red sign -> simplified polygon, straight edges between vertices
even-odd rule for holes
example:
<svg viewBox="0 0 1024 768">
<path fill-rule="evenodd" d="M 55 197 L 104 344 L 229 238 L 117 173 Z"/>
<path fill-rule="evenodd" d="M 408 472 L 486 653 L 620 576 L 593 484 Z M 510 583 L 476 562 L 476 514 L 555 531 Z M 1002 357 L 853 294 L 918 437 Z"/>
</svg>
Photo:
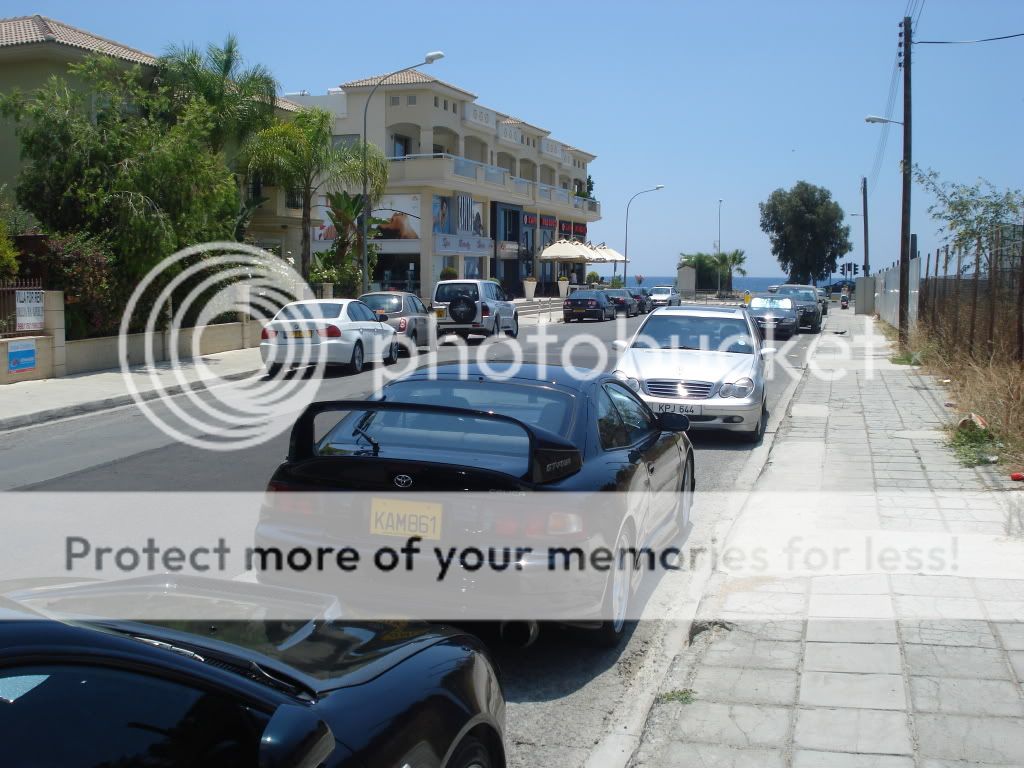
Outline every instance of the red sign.
<svg viewBox="0 0 1024 768">
<path fill-rule="evenodd" d="M 568 235 L 572 234 L 572 223 L 568 221 L 558 221 L 558 230 L 560 234 Z"/>
<path fill-rule="evenodd" d="M 525 213 L 523 215 L 523 224 L 526 226 L 536 226 L 537 222 L 537 214 Z"/>
<path fill-rule="evenodd" d="M 542 215 L 540 217 L 540 227 L 548 229 L 555 229 L 557 224 L 556 217 L 552 216 Z"/>
<path fill-rule="evenodd" d="M 587 226 L 584 222 L 584 224 L 573 224 L 573 234 L 577 235 L 581 235 L 585 237 L 587 233 Z"/>
</svg>

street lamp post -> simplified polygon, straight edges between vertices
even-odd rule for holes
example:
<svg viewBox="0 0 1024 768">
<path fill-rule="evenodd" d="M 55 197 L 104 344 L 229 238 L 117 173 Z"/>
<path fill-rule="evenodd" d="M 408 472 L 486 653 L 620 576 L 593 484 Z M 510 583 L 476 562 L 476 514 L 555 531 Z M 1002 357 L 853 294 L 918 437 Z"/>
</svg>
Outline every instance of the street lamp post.
<svg viewBox="0 0 1024 768">
<path fill-rule="evenodd" d="M 716 242 L 716 256 L 720 263 L 721 252 L 721 210 L 723 199 L 718 199 L 718 238 Z M 718 277 L 718 285 L 717 296 L 721 299 L 721 263 L 716 264 L 716 269 Z"/>
<path fill-rule="evenodd" d="M 362 293 L 367 293 L 369 289 L 368 260 L 368 221 L 370 213 L 368 198 L 368 155 L 367 151 L 368 137 L 368 108 L 376 90 L 392 77 L 420 66 L 428 65 L 444 57 L 444 53 L 440 51 L 434 51 L 426 54 L 423 61 L 394 71 L 381 77 L 369 92 L 364 107 L 362 141 L 362 204 L 363 208 L 361 214 L 361 253 Z"/>
<path fill-rule="evenodd" d="M 635 198 L 639 195 L 664 189 L 664 185 L 660 184 L 652 188 L 641 191 L 633 195 L 627 203 L 625 228 L 624 251 L 624 266 L 623 285 L 626 286 L 628 273 L 628 239 L 629 217 L 630 206 Z"/>
</svg>

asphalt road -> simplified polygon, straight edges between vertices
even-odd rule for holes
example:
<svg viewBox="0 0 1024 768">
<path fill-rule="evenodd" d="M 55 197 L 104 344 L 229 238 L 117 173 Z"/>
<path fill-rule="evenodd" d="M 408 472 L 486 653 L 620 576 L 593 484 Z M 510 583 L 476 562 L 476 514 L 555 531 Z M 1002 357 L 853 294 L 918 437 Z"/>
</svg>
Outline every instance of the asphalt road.
<svg viewBox="0 0 1024 768">
<path fill-rule="evenodd" d="M 589 647 L 585 631 L 546 627 L 536 645 L 524 650 L 493 644 L 504 675 L 508 705 L 508 745 L 511 766 L 583 766 L 594 751 L 617 753 L 629 748 L 616 746 L 617 734 L 628 734 L 642 715 L 638 703 L 665 672 L 664 665 L 682 643 L 687 626 L 687 575 L 672 576 L 678 580 L 658 585 L 667 618 L 637 623 L 625 646 L 613 651 Z M 203 451 L 171 440 L 154 427 L 133 405 L 118 409 L 10 432 L 0 444 L 0 489 L 33 489 L 55 491 L 144 490 L 263 490 L 270 475 L 287 451 L 286 433 L 258 447 L 236 452 Z M 567 344 L 572 348 L 569 357 L 577 367 L 615 366 L 610 341 L 625 337 L 642 322 L 643 317 L 621 322 L 542 326 L 554 339 L 544 351 L 534 337 L 540 328 L 524 324 L 518 341 L 486 341 L 480 345 L 489 360 L 510 359 L 518 347 L 525 360 L 558 363 Z M 729 435 L 694 433 L 698 491 L 744 490 L 741 484 L 752 483 L 767 455 Z M 809 347 L 818 336 L 806 334 L 779 345 L 768 387 L 771 430 L 782 415 L 778 406 L 805 362 Z M 321 382 L 319 393 L 321 399 L 362 398 L 370 393 L 373 377 L 368 371 L 358 376 L 330 375 Z M 689 543 L 706 541 L 721 511 L 697 505 Z M 455 359 L 456 350 L 442 345 L 436 357 L 437 362 Z M 578 339 L 585 331 L 597 337 L 594 344 L 580 344 Z M 425 356 L 419 364 L 431 364 Z"/>
</svg>

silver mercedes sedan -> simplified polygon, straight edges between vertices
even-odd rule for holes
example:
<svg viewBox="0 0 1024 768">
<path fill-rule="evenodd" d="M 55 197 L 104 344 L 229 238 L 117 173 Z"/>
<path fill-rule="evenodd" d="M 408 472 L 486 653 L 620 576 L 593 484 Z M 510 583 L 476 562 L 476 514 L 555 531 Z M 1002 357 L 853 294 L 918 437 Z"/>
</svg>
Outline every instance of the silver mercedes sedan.
<svg viewBox="0 0 1024 768">
<path fill-rule="evenodd" d="M 612 342 L 622 352 L 614 373 L 643 398 L 655 412 L 676 412 L 688 416 L 692 429 L 716 429 L 739 433 L 750 442 L 756 443 L 763 437 L 767 416 L 765 373 L 766 358 L 776 350 L 762 346 L 759 332 L 744 308 L 715 306 L 661 307 L 649 315 L 631 340 Z"/>
</svg>

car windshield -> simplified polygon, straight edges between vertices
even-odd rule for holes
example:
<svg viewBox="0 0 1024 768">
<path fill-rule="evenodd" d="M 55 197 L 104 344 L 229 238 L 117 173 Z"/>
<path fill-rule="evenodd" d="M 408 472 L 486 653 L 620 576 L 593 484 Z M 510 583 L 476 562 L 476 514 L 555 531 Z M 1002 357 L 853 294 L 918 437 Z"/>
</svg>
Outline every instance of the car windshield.
<svg viewBox="0 0 1024 768">
<path fill-rule="evenodd" d="M 625 298 L 628 294 L 627 290 L 622 289 L 611 289 L 605 291 L 606 295 L 612 297 L 620 297 Z"/>
<path fill-rule="evenodd" d="M 344 304 L 338 303 L 328 303 L 318 302 L 316 303 L 296 303 L 287 305 L 276 315 L 275 320 L 299 320 L 328 319 L 339 318 Z"/>
<path fill-rule="evenodd" d="M 710 350 L 741 354 L 753 354 L 754 344 L 746 321 L 738 317 L 718 317 L 694 315 L 653 314 L 641 328 L 631 347 L 643 349 L 675 349 Z"/>
<path fill-rule="evenodd" d="M 360 297 L 360 300 L 372 310 L 387 313 L 397 313 L 402 311 L 403 299 L 400 295 L 376 294 L 368 294 Z"/>
<path fill-rule="evenodd" d="M 795 296 L 796 298 L 808 301 L 817 301 L 817 296 L 815 290 L 809 288 L 787 287 L 780 287 L 777 293 L 781 295 Z"/>
<path fill-rule="evenodd" d="M 755 297 L 751 299 L 750 308 L 755 309 L 771 308 L 772 309 L 793 309 L 793 303 L 791 299 L 787 298 L 765 297 Z"/>
<path fill-rule="evenodd" d="M 477 284 L 470 282 L 459 282 L 457 283 L 444 283 L 437 285 L 434 300 L 440 302 L 450 302 L 459 296 L 463 296 L 475 302 L 479 299 L 479 293 Z"/>
<path fill-rule="evenodd" d="M 599 292 L 586 290 L 572 292 L 571 299 L 594 299 L 598 298 Z"/>
</svg>

